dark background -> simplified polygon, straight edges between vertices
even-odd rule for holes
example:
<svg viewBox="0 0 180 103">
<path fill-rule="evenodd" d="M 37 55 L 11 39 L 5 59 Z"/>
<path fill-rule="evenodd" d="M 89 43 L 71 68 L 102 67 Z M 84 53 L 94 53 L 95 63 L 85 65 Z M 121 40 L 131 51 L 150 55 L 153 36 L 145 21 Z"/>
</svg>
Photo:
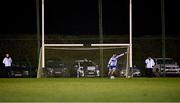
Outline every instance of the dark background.
<svg viewBox="0 0 180 103">
<path fill-rule="evenodd" d="M 58 33 L 63 34 L 98 34 L 98 0 L 45 0 L 45 32 L 48 34 Z M 0 35 L 9 34 L 36 34 L 36 0 L 1 0 L 0 3 Z M 133 2 L 132 7 L 133 5 L 133 36 L 154 35 L 161 35 L 161 0 L 132 0 Z M 103 20 L 103 24 L 104 34 L 129 34 L 129 0 L 102 0 Z M 178 0 L 165 0 L 165 10 L 166 34 L 170 36 L 175 36 L 179 35 L 179 27 L 180 19 L 179 21 L 180 16 L 179 15 L 180 9 Z"/>
</svg>

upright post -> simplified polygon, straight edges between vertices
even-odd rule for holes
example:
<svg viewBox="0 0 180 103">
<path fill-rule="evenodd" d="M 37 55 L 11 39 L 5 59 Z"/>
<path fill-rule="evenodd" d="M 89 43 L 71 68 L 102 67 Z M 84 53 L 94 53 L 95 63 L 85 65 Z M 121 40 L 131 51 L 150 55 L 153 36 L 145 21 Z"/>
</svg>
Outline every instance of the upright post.
<svg viewBox="0 0 180 103">
<path fill-rule="evenodd" d="M 163 64 L 164 68 L 163 73 L 164 78 L 166 76 L 165 67 L 165 63 L 166 51 L 165 38 L 166 40 L 165 35 L 165 9 L 164 5 L 165 7 L 164 0 L 161 0 L 161 18 L 162 22 L 161 20 L 162 32 L 162 52 Z"/>
<path fill-rule="evenodd" d="M 102 16 L 102 0 L 99 0 L 98 3 L 99 7 L 98 5 L 99 9 L 99 40 L 100 38 L 99 43 L 102 44 L 103 44 L 103 29 Z M 100 59 L 101 73 L 101 77 L 103 77 L 103 72 L 104 74 L 103 69 L 104 65 L 103 60 L 103 49 L 102 48 L 104 47 L 100 47 Z"/>
<path fill-rule="evenodd" d="M 37 35 L 37 60 L 39 63 L 38 58 L 39 60 L 40 46 L 40 20 L 39 16 L 40 18 L 39 9 L 40 11 L 39 4 L 39 0 L 36 0 L 36 23 L 37 33 L 36 31 Z"/>
<path fill-rule="evenodd" d="M 132 65 L 132 0 L 130 0 L 129 3 L 129 43 L 130 45 L 129 50 L 130 56 L 129 54 L 130 63 L 129 64 L 130 68 L 134 67 Z"/>
<path fill-rule="evenodd" d="M 44 0 L 42 0 L 42 68 L 46 67 L 45 66 L 45 54 L 44 41 Z"/>
</svg>

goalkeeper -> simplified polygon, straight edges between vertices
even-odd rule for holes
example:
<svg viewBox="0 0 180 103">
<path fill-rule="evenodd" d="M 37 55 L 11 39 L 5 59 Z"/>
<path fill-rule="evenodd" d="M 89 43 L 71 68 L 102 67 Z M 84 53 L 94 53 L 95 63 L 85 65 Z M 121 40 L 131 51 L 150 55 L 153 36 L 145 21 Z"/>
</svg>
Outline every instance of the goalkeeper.
<svg viewBox="0 0 180 103">
<path fill-rule="evenodd" d="M 108 66 L 107 66 L 109 70 L 108 75 L 108 77 L 112 78 L 113 77 L 113 73 L 114 73 L 117 67 L 117 59 L 122 56 L 128 53 L 126 52 L 124 53 L 123 53 L 119 55 L 113 54 L 113 55 L 110 59 L 108 63 Z"/>
</svg>

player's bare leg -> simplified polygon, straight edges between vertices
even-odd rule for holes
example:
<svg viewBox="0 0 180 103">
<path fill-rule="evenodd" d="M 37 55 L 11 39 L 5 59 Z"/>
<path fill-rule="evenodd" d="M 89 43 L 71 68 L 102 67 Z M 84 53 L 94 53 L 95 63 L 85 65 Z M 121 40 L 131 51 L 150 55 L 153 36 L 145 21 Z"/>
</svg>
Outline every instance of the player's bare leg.
<svg viewBox="0 0 180 103">
<path fill-rule="evenodd" d="M 115 71 L 115 69 L 112 69 L 111 75 L 112 77 Z"/>
<path fill-rule="evenodd" d="M 111 77 L 112 71 L 113 70 L 109 69 L 108 76 L 109 77 Z"/>
</svg>

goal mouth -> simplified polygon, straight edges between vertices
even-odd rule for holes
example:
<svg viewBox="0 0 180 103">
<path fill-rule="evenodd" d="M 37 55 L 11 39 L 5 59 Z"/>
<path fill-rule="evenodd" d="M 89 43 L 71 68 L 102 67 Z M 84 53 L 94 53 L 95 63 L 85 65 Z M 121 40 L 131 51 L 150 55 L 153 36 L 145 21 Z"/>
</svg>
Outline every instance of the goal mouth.
<svg viewBox="0 0 180 103">
<path fill-rule="evenodd" d="M 116 76 L 121 76 L 120 71 L 120 70 L 129 68 L 129 44 L 93 44 L 89 45 L 79 44 L 45 44 L 44 47 L 44 54 L 45 52 L 44 58 L 45 68 L 46 68 L 51 64 L 48 64 L 50 61 L 56 63 L 61 62 L 61 66 L 63 65 L 66 72 L 66 73 L 62 74 L 63 70 L 61 71 L 59 71 L 59 76 L 68 77 L 76 77 L 77 73 L 77 69 L 76 66 L 78 66 L 81 68 L 92 70 L 98 66 L 98 67 L 100 74 L 98 75 L 102 76 L 106 76 L 106 75 L 108 71 L 107 65 L 109 60 L 112 56 L 114 54 L 121 54 L 125 52 L 127 52 L 127 55 L 125 55 L 119 58 L 118 61 L 118 65 L 117 69 Z M 44 77 L 55 76 L 55 74 L 51 74 L 44 71 L 42 65 L 39 65 L 41 73 L 39 71 L 38 77 Z M 87 66 L 79 66 L 81 65 L 85 65 L 82 63 L 76 64 L 77 62 L 75 61 L 83 61 L 85 62 L 86 60 L 92 62 L 92 64 Z M 92 73 L 92 75 L 90 75 L 91 73 L 87 74 L 89 73 L 85 72 L 85 76 L 87 75 L 91 76 L 93 75 L 93 72 Z M 40 63 L 42 64 L 42 57 L 39 62 Z M 54 66 L 56 65 L 57 67 L 57 64 L 53 64 Z"/>
</svg>

